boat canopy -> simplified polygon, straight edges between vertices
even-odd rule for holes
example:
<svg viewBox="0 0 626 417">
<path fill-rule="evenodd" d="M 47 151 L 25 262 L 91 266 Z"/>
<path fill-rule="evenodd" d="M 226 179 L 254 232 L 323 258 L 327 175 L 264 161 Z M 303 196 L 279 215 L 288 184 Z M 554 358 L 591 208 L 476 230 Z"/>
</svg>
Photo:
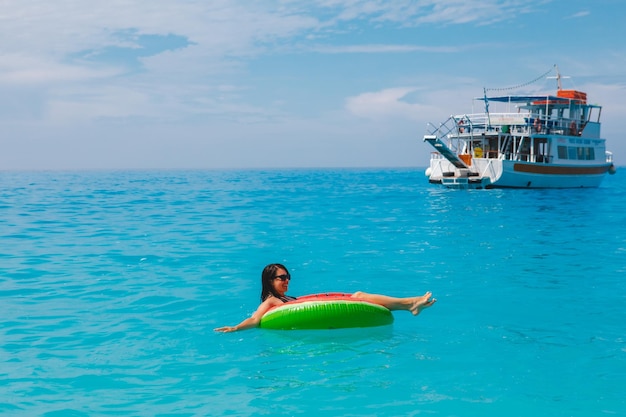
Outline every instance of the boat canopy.
<svg viewBox="0 0 626 417">
<path fill-rule="evenodd" d="M 478 97 L 474 100 L 483 101 L 487 104 L 490 102 L 513 103 L 522 103 L 526 105 L 519 107 L 524 108 L 550 105 L 551 106 L 562 106 L 566 107 L 573 103 L 573 104 L 584 105 L 591 108 L 602 108 L 598 105 L 588 104 L 584 101 L 578 98 L 572 98 L 560 96 L 548 95 L 508 95 L 506 96 Z"/>
<path fill-rule="evenodd" d="M 546 99 L 551 102 L 567 104 L 571 101 L 568 99 L 551 95 L 529 95 L 525 96 L 517 95 L 510 95 L 508 96 L 480 97 L 475 98 L 475 100 L 486 101 L 500 102 L 509 103 L 531 103 L 537 101 L 542 101 L 545 103 Z"/>
</svg>

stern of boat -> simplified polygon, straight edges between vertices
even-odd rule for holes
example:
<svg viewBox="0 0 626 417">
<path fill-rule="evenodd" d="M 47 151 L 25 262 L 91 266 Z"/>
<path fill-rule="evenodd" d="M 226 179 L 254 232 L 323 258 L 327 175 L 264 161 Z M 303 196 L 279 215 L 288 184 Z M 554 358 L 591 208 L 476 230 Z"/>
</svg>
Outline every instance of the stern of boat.
<svg viewBox="0 0 626 417">
<path fill-rule="evenodd" d="M 430 165 L 424 173 L 428 178 L 430 183 L 434 184 L 438 184 L 450 189 L 479 189 L 488 188 L 492 181 L 489 176 L 485 176 L 469 168 L 457 168 L 440 154 L 434 151 L 431 155 Z"/>
<path fill-rule="evenodd" d="M 482 158 L 483 155 L 470 154 L 450 146 L 437 135 L 425 135 L 423 141 L 427 142 L 437 150 L 431 153 L 430 164 L 425 173 L 428 178 L 430 183 L 443 185 L 444 187 L 458 189 L 476 189 L 489 188 L 494 179 L 495 172 L 489 159 Z"/>
</svg>

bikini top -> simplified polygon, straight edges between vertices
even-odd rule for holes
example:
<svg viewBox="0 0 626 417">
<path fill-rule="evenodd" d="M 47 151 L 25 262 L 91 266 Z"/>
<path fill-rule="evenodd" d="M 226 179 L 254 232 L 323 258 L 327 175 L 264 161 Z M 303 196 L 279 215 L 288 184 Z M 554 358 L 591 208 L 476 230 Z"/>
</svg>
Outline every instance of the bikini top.
<svg viewBox="0 0 626 417">
<path fill-rule="evenodd" d="M 296 297 L 292 297 L 292 296 L 285 295 L 285 296 L 279 298 L 280 300 L 284 302 L 293 301 L 297 299 Z"/>
</svg>

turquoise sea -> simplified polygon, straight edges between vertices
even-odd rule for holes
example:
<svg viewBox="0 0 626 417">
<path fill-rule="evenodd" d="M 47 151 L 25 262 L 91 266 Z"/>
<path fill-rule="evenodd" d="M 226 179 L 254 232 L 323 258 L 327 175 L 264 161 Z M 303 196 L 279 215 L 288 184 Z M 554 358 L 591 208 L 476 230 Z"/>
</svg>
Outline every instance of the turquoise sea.
<svg viewBox="0 0 626 417">
<path fill-rule="evenodd" d="M 145 172 L 0 172 L 0 414 L 10 416 L 272 416 L 325 415 L 358 416 L 625 416 L 626 407 L 626 170 L 606 178 L 599 189 L 448 191 L 428 184 L 421 169 L 324 170 L 285 170 Z M 236 324 L 254 311 L 259 303 L 261 269 L 272 261 L 286 264 L 292 275 L 290 295 L 357 290 L 404 296 L 432 291 L 439 302 L 418 316 L 396 311 L 394 325 L 377 328 L 318 331 L 276 331 L 256 329 L 228 334 L 214 333 L 214 327 Z"/>
</svg>

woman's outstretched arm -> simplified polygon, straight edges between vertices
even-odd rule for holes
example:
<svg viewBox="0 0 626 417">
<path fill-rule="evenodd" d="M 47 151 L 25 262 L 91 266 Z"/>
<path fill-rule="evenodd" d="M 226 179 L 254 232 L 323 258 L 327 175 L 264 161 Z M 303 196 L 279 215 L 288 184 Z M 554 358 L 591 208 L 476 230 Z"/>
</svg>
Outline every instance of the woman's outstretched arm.
<svg viewBox="0 0 626 417">
<path fill-rule="evenodd" d="M 260 318 L 256 318 L 254 315 L 244 320 L 236 326 L 226 326 L 213 329 L 218 332 L 231 332 L 253 328 L 258 326 L 260 322 Z"/>
<path fill-rule="evenodd" d="M 253 315 L 235 326 L 226 326 L 213 329 L 218 332 L 231 332 L 253 328 L 258 327 L 262 317 L 269 309 L 277 305 L 283 304 L 282 301 L 274 297 L 269 297 L 262 303 L 259 306 Z"/>
</svg>

